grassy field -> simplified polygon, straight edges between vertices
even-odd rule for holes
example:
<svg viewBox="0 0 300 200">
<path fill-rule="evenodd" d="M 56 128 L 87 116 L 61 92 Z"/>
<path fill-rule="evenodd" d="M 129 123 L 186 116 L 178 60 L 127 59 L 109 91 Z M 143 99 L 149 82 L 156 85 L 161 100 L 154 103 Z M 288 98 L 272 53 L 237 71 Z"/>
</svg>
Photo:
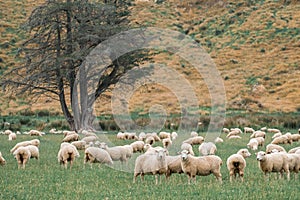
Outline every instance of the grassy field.
<svg viewBox="0 0 300 200">
<path fill-rule="evenodd" d="M 83 151 L 80 151 L 80 156 L 75 162 L 72 170 L 61 168 L 57 161 L 57 154 L 62 137 L 62 135 L 47 135 L 39 138 L 41 142 L 40 149 L 40 160 L 31 160 L 27 165 L 25 170 L 18 170 L 16 161 L 9 151 L 16 143 L 25 140 L 33 139 L 34 138 L 26 135 L 19 135 L 16 141 L 7 141 L 8 137 L 4 135 L 0 135 L 0 149 L 7 162 L 6 166 L 0 167 L 0 199 L 111 199 L 199 199 L 296 199 L 300 196 L 299 185 L 299 180 L 295 180 L 293 174 L 290 181 L 276 179 L 273 173 L 268 181 L 264 179 L 260 170 L 253 151 L 251 157 L 247 159 L 247 167 L 245 173 L 245 183 L 238 182 L 230 183 L 227 169 L 225 164 L 228 157 L 239 149 L 245 147 L 249 139 L 249 135 L 243 135 L 242 140 L 226 140 L 224 135 L 220 136 L 225 139 L 224 143 L 217 144 L 218 150 L 217 155 L 221 157 L 223 161 L 221 171 L 223 178 L 223 184 L 218 183 L 212 175 L 204 177 L 198 177 L 195 184 L 187 185 L 187 176 L 183 174 L 173 174 L 168 183 L 163 176 L 162 181 L 159 185 L 155 185 L 155 181 L 153 176 L 145 176 L 145 182 L 142 183 L 139 178 L 137 183 L 133 184 L 133 171 L 128 171 L 126 166 L 122 166 L 124 170 L 118 170 L 104 166 L 99 167 L 95 164 L 92 169 L 88 166 L 84 167 L 83 160 Z M 131 143 L 132 141 L 117 141 L 115 134 L 110 133 L 105 135 L 108 140 L 115 145 L 121 145 Z M 299 142 L 292 145 L 283 146 L 288 150 L 293 147 L 299 146 Z M 136 155 L 129 162 L 128 166 L 133 166 Z M 271 140 L 271 135 L 267 135 L 266 140 L 268 144 Z M 196 145 L 193 150 L 198 153 L 198 148 Z M 295 134 L 297 130 L 288 130 Z M 205 137 L 205 133 L 199 133 Z"/>
</svg>

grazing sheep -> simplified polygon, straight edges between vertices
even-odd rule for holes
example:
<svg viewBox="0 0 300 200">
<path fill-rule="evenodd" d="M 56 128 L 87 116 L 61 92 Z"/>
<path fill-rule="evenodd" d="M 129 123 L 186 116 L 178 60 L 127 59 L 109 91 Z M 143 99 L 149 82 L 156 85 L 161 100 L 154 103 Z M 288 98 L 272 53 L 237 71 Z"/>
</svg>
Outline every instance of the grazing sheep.
<svg viewBox="0 0 300 200">
<path fill-rule="evenodd" d="M 241 136 L 237 135 L 233 135 L 229 137 L 227 138 L 229 139 L 241 139 Z"/>
<path fill-rule="evenodd" d="M 256 154 L 257 157 L 256 157 L 259 163 L 259 167 L 263 172 L 265 176 L 266 177 L 268 173 L 275 172 L 280 172 L 280 178 L 284 177 L 283 176 L 283 172 L 285 172 L 287 175 L 287 180 L 290 180 L 290 176 L 289 165 L 288 157 L 286 153 L 282 153 L 266 154 L 265 152 L 261 151 Z"/>
<path fill-rule="evenodd" d="M 195 155 L 193 151 L 192 145 L 187 143 L 182 143 L 181 148 L 181 150 L 187 150 L 190 154 L 194 156 Z"/>
<path fill-rule="evenodd" d="M 87 143 L 84 141 L 80 140 L 78 141 L 74 141 L 70 143 L 75 146 L 77 150 L 84 150 L 86 147 Z"/>
<path fill-rule="evenodd" d="M 181 166 L 184 173 L 188 175 L 188 181 L 189 185 L 191 183 L 191 179 L 195 180 L 196 175 L 205 176 L 212 174 L 221 182 L 222 182 L 222 176 L 220 172 L 221 164 L 222 166 L 222 161 L 220 157 L 213 155 L 197 157 L 190 155 L 188 151 L 184 150 L 181 153 Z"/>
<path fill-rule="evenodd" d="M 0 165 L 2 165 L 2 166 L 6 164 L 6 161 L 2 155 L 1 151 L 0 153 Z"/>
<path fill-rule="evenodd" d="M 244 127 L 244 133 L 246 134 L 247 133 L 251 133 L 252 134 L 255 130 L 252 128 L 248 127 Z"/>
<path fill-rule="evenodd" d="M 167 138 L 171 138 L 171 134 L 169 132 L 165 132 L 163 131 L 159 133 L 159 138 L 162 140 Z"/>
<path fill-rule="evenodd" d="M 299 151 L 300 147 L 296 147 L 291 149 L 287 152 L 290 153 L 295 153 L 298 149 Z"/>
<path fill-rule="evenodd" d="M 251 155 L 251 153 L 246 149 L 240 149 L 237 153 L 232 155 L 228 157 L 226 164 L 227 164 L 227 168 L 229 171 L 230 178 L 230 182 L 232 182 L 233 178 L 236 178 L 236 175 L 239 174 L 239 176 L 242 182 L 244 181 L 244 171 L 246 166 L 246 162 L 245 158 L 250 157 Z"/>
<path fill-rule="evenodd" d="M 218 137 L 213 141 L 216 143 L 223 143 L 224 142 L 222 138 Z"/>
<path fill-rule="evenodd" d="M 121 132 L 118 132 L 117 135 L 117 139 L 124 140 L 125 140 L 125 133 Z"/>
<path fill-rule="evenodd" d="M 155 142 L 155 140 L 153 136 L 148 136 L 147 138 L 146 136 L 145 143 L 146 144 L 148 144 L 153 145 Z"/>
<path fill-rule="evenodd" d="M 31 156 L 31 154 L 28 148 L 23 147 L 25 146 L 20 146 L 19 149 L 18 147 L 14 153 L 16 159 L 18 163 L 18 169 L 23 168 L 21 169 L 25 169 L 25 166 L 29 160 Z"/>
<path fill-rule="evenodd" d="M 64 136 L 65 137 L 69 135 L 76 134 L 78 134 L 74 131 L 71 131 L 66 130 L 62 131 L 62 132 Z"/>
<path fill-rule="evenodd" d="M 240 135 L 241 133 L 242 135 L 242 132 L 240 128 L 231 128 L 230 131 L 238 131 Z"/>
<path fill-rule="evenodd" d="M 37 130 L 31 130 L 27 133 L 31 136 L 41 136 L 45 134 Z"/>
<path fill-rule="evenodd" d="M 125 152 L 126 152 L 126 158 L 128 158 L 128 159 L 132 157 L 133 153 L 133 149 L 131 145 L 124 145 L 119 147 L 123 147 Z"/>
<path fill-rule="evenodd" d="M 171 134 L 171 138 L 172 140 L 176 140 L 176 139 L 178 136 L 177 132 L 172 132 Z"/>
<path fill-rule="evenodd" d="M 9 141 L 16 140 L 17 137 L 15 133 L 12 133 L 8 135 L 8 139 Z"/>
<path fill-rule="evenodd" d="M 282 135 L 282 133 L 280 132 L 276 133 L 272 136 L 272 139 L 276 138 Z"/>
<path fill-rule="evenodd" d="M 5 135 L 11 135 L 9 134 L 14 133 L 10 130 L 6 130 L 2 133 Z"/>
<path fill-rule="evenodd" d="M 276 145 L 281 144 L 285 144 L 289 143 L 289 141 L 288 136 L 284 135 L 280 136 L 276 138 L 273 139 L 271 143 L 272 144 L 278 144 Z"/>
<path fill-rule="evenodd" d="M 223 133 L 227 134 L 231 131 L 227 128 L 223 128 L 222 131 Z"/>
<path fill-rule="evenodd" d="M 268 144 L 266 147 L 266 153 L 268 154 L 273 153 L 271 152 L 275 149 L 279 152 L 286 152 L 286 150 L 282 147 L 278 145 L 274 144 Z"/>
<path fill-rule="evenodd" d="M 168 149 L 172 144 L 172 140 L 170 138 L 166 138 L 162 140 L 163 147 L 166 149 Z"/>
<path fill-rule="evenodd" d="M 212 142 L 204 142 L 199 146 L 198 150 L 199 148 L 199 151 L 200 155 L 204 156 L 211 155 L 215 155 L 215 154 L 217 150 L 217 149 L 216 145 Z"/>
<path fill-rule="evenodd" d="M 25 147 L 23 146 L 33 145 L 39 147 L 40 143 L 41 142 L 37 139 L 32 139 L 34 140 L 20 142 L 15 145 L 10 151 L 12 153 L 14 153 L 16 150 L 17 149 L 22 146 Z"/>
<path fill-rule="evenodd" d="M 138 140 L 138 136 L 137 138 L 136 133 L 125 132 L 124 135 L 125 133 L 125 139 L 128 140 Z"/>
<path fill-rule="evenodd" d="M 288 143 L 291 144 L 292 144 L 293 140 L 292 138 L 292 134 L 290 132 L 286 132 L 288 133 L 284 134 L 288 139 Z"/>
<path fill-rule="evenodd" d="M 259 130 L 264 131 L 268 130 L 267 129 L 267 127 L 263 127 Z"/>
<path fill-rule="evenodd" d="M 298 142 L 300 139 L 300 134 L 296 133 L 298 134 L 293 134 L 292 133 L 291 138 L 293 142 Z"/>
<path fill-rule="evenodd" d="M 136 141 L 130 144 L 133 150 L 133 153 L 140 152 L 144 152 L 144 147 L 145 143 L 142 141 Z"/>
<path fill-rule="evenodd" d="M 62 142 L 66 142 L 70 143 L 74 141 L 78 141 L 79 139 L 79 135 L 77 133 L 73 133 L 75 134 L 67 135 L 63 138 Z"/>
<path fill-rule="evenodd" d="M 236 136 L 240 135 L 240 134 L 239 130 L 233 129 L 235 130 L 230 131 L 226 136 L 228 138 L 232 136 Z"/>
<path fill-rule="evenodd" d="M 100 142 L 100 148 L 101 148 L 107 151 L 111 157 L 113 161 L 121 161 L 121 163 L 126 162 L 127 162 L 128 157 L 128 153 L 127 149 L 124 148 L 126 147 L 120 146 L 108 147 L 106 143 L 102 142 L 101 144 Z"/>
<path fill-rule="evenodd" d="M 57 156 L 59 164 L 63 164 L 66 170 L 67 168 L 68 161 L 70 164 L 70 170 L 72 167 L 73 163 L 75 159 L 75 157 L 79 157 L 80 156 L 79 153 L 74 145 L 71 144 L 66 142 L 62 142 L 60 146 L 60 150 L 58 152 L 58 156 Z"/>
<path fill-rule="evenodd" d="M 198 135 L 198 133 L 194 131 L 192 131 L 190 135 L 192 136 L 190 137 L 197 137 Z"/>
<path fill-rule="evenodd" d="M 88 145 L 90 142 L 94 142 L 98 141 L 98 137 L 96 136 L 89 136 L 82 138 L 81 141 L 85 141 Z"/>
<path fill-rule="evenodd" d="M 300 169 L 300 154 L 291 153 L 293 154 L 291 154 L 287 153 L 287 154 L 289 161 L 289 170 L 290 172 L 294 172 L 294 177 L 296 180 L 299 171 Z"/>
<path fill-rule="evenodd" d="M 138 140 L 143 141 L 146 139 L 146 134 L 143 132 L 141 132 L 138 137 Z"/>
<path fill-rule="evenodd" d="M 267 132 L 272 133 L 277 133 L 281 132 L 279 129 L 269 128 L 268 127 Z"/>
<path fill-rule="evenodd" d="M 145 152 L 144 154 L 154 154 L 159 150 L 164 150 L 166 153 L 166 155 L 170 155 L 169 154 L 168 150 L 164 148 L 159 146 L 155 147 L 153 147 L 149 144 L 145 144 L 144 148 Z"/>
<path fill-rule="evenodd" d="M 168 178 L 170 177 L 172 173 L 183 173 L 183 171 L 181 165 L 181 156 L 179 155 L 175 156 L 166 156 L 167 166 L 167 171 L 165 175 L 166 175 L 166 179 L 170 179 Z"/>
<path fill-rule="evenodd" d="M 205 139 L 201 136 L 194 136 L 196 137 L 192 137 L 182 142 L 183 143 L 187 143 L 193 145 L 198 145 L 202 144 L 202 143 L 204 140 Z"/>
<path fill-rule="evenodd" d="M 38 160 L 39 158 L 39 151 L 38 147 L 37 147 L 33 145 L 29 145 L 24 147 L 24 148 L 28 149 L 31 155 L 30 158 L 34 158 Z M 15 158 L 17 153 L 18 153 L 17 149 L 13 154 Z"/>
<path fill-rule="evenodd" d="M 258 149 L 258 140 L 257 142 L 256 138 L 251 138 L 247 145 L 247 149 L 248 148 L 254 151 Z"/>
<path fill-rule="evenodd" d="M 258 130 L 259 131 L 255 131 L 250 137 L 251 138 L 261 137 L 265 138 L 266 133 L 262 131 Z"/>
<path fill-rule="evenodd" d="M 263 137 L 258 137 L 254 138 L 258 141 L 258 146 L 262 146 L 260 147 L 264 146 L 265 140 Z"/>
<path fill-rule="evenodd" d="M 142 182 L 144 179 L 144 175 L 150 174 L 151 175 L 155 175 L 155 180 L 156 186 L 158 183 L 158 179 L 157 175 L 165 174 L 167 171 L 168 165 L 167 167 L 166 154 L 166 150 L 164 149 L 156 149 L 155 154 L 144 154 L 137 157 L 135 163 L 134 174 L 133 183 L 137 182 L 136 181 L 137 176 L 141 175 L 141 178 Z"/>
<path fill-rule="evenodd" d="M 85 165 L 88 161 L 90 163 L 91 169 L 92 167 L 92 163 L 97 163 L 111 165 L 113 164 L 113 162 L 109 154 L 106 150 L 96 147 L 89 147 L 85 149 L 84 163 Z"/>
<path fill-rule="evenodd" d="M 62 134 L 62 131 L 59 131 L 54 128 L 53 128 L 49 130 L 49 133 L 54 134 Z"/>
<path fill-rule="evenodd" d="M 158 133 L 153 132 L 155 133 L 150 133 L 153 138 L 154 138 L 155 142 L 160 141 L 161 141 L 161 140 L 157 134 Z"/>
</svg>

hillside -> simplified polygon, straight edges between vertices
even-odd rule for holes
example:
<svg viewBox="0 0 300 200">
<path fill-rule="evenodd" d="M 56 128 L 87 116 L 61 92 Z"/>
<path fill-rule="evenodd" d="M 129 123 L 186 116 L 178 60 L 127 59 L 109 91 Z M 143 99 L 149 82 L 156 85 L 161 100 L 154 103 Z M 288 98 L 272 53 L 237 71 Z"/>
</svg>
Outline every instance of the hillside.
<svg viewBox="0 0 300 200">
<path fill-rule="evenodd" d="M 300 1 L 294 1 L 261 0 L 253 1 L 221 1 L 217 0 L 207 1 L 193 0 L 188 4 L 178 0 L 172 0 L 161 3 L 138 1 L 131 8 L 132 13 L 131 20 L 134 27 L 150 26 L 170 29 L 187 34 L 196 40 L 208 52 L 215 63 L 223 79 L 226 91 L 227 109 L 240 109 L 249 111 L 284 112 L 291 112 L 300 111 L 300 85 L 299 81 L 300 75 Z M 15 56 L 18 46 L 25 36 L 18 33 L 18 27 L 29 15 L 31 10 L 39 4 L 31 0 L 24 0 L 20 1 L 14 0 L 8 2 L 1 0 L 0 5 L 3 11 L 0 16 L 1 20 L 0 29 L 1 33 L 0 44 L 0 62 L 1 72 L 10 67 L 18 66 L 18 61 Z M 153 84 L 138 89 L 129 100 L 130 110 L 142 113 L 146 112 L 154 105 L 162 105 L 166 108 L 168 113 L 175 113 L 180 111 L 179 103 L 171 89 L 158 84 Z M 162 64 L 177 70 L 192 86 L 199 100 L 199 106 L 204 108 L 210 105 L 210 95 L 206 85 L 202 78 L 190 64 L 177 56 L 164 52 L 154 57 L 156 63 Z M 1 114 L 8 114 L 28 108 L 26 97 L 21 99 L 11 98 L 7 95 L 1 98 Z M 46 104 L 43 98 L 39 103 L 30 104 L 31 110 L 44 109 L 59 110 L 58 102 L 52 101 Z M 111 113 L 110 99 L 101 99 L 97 104 L 97 113 Z M 206 113 L 205 109 L 198 112 Z"/>
</svg>

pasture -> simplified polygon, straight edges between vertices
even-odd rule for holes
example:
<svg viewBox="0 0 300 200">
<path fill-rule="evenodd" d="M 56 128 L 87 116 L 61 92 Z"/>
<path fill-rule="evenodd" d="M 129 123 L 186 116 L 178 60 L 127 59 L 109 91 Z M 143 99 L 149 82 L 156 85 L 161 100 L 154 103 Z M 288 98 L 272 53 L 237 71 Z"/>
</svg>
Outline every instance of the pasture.
<svg viewBox="0 0 300 200">
<path fill-rule="evenodd" d="M 239 181 L 232 183 L 229 182 L 229 175 L 226 166 L 226 160 L 231 154 L 235 153 L 241 148 L 245 148 L 250 135 L 242 135 L 242 139 L 238 140 L 226 140 L 225 134 L 220 136 L 224 139 L 224 143 L 217 143 L 218 150 L 216 155 L 220 156 L 224 162 L 221 169 L 223 184 L 218 183 L 213 175 L 203 177 L 197 176 L 195 184 L 188 185 L 187 180 L 187 175 L 183 174 L 173 174 L 167 182 L 163 176 L 159 185 L 155 185 L 155 181 L 154 176 L 146 175 L 143 183 L 138 176 L 137 183 L 133 184 L 133 171 L 127 171 L 134 163 L 135 158 L 138 154 L 129 160 L 128 166 L 121 166 L 117 163 L 114 163 L 124 170 L 117 170 L 103 165 L 100 167 L 95 163 L 91 169 L 89 165 L 84 166 L 83 161 L 84 154 L 82 150 L 80 151 L 80 157 L 76 159 L 72 169 L 63 169 L 59 164 L 57 160 L 57 155 L 63 135 L 55 135 L 47 134 L 42 137 L 37 137 L 26 135 L 18 135 L 17 140 L 13 141 L 8 141 L 7 135 L 0 135 L 0 150 L 6 160 L 7 164 L 0 167 L 0 199 L 112 199 L 298 199 L 300 194 L 299 187 L 299 179 L 295 181 L 293 173 L 290 181 L 276 179 L 275 174 L 272 174 L 269 180 L 265 180 L 261 171 L 260 171 L 253 151 L 250 149 L 251 157 L 246 159 L 247 165 L 245 172 L 245 180 L 243 183 Z M 18 170 L 16 161 L 13 156 L 9 151 L 17 142 L 31 139 L 36 138 L 41 140 L 40 151 L 40 160 L 31 159 L 27 165 L 25 170 Z M 110 132 L 104 135 L 112 144 L 117 145 L 129 144 L 133 141 L 127 140 L 121 141 L 116 139 L 116 133 Z M 283 145 L 287 150 L 300 145 L 298 142 L 291 145 Z M 268 134 L 266 140 L 266 144 L 270 143 L 272 134 Z M 198 146 L 194 146 L 194 151 L 198 156 Z M 288 130 L 294 134 L 297 130 Z M 199 134 L 205 137 L 205 132 Z"/>
</svg>

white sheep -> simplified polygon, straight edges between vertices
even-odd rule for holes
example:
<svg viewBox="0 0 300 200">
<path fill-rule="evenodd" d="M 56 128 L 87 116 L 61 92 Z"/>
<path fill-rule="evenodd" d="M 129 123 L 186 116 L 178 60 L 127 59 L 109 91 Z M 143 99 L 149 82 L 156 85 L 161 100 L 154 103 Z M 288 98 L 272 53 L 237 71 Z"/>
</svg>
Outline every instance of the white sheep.
<svg viewBox="0 0 300 200">
<path fill-rule="evenodd" d="M 126 149 L 122 146 L 120 146 L 108 147 L 106 143 L 102 142 L 100 144 L 100 148 L 101 148 L 107 151 L 111 157 L 113 161 L 121 161 L 121 163 L 125 162 L 126 163 L 128 159 L 128 153 L 127 149 Z"/>
<path fill-rule="evenodd" d="M 242 137 L 238 135 L 233 135 L 229 137 L 227 138 L 229 139 L 241 139 Z"/>
<path fill-rule="evenodd" d="M 146 139 L 146 133 L 145 132 L 141 132 L 138 137 L 138 140 L 143 141 Z"/>
<path fill-rule="evenodd" d="M 239 176 L 242 182 L 244 181 L 244 171 L 246 166 L 246 162 L 245 158 L 250 157 L 251 155 L 251 153 L 246 149 L 240 149 L 237 153 L 232 155 L 228 157 L 226 164 L 227 164 L 227 168 L 229 171 L 230 178 L 230 182 L 232 182 L 233 178 L 236 178 L 236 175 L 239 174 Z"/>
<path fill-rule="evenodd" d="M 83 141 L 84 141 L 88 144 L 91 142 L 95 142 L 99 140 L 100 139 L 96 136 L 86 136 L 88 137 L 84 137 L 80 140 Z"/>
<path fill-rule="evenodd" d="M 27 133 L 31 136 L 41 136 L 45 134 L 37 130 L 31 130 Z"/>
<path fill-rule="evenodd" d="M 198 133 L 194 131 L 192 131 L 190 135 L 192 136 L 190 137 L 197 137 L 198 135 Z"/>
<path fill-rule="evenodd" d="M 239 128 L 231 128 L 230 131 L 237 131 L 241 134 L 242 134 L 242 130 Z"/>
<path fill-rule="evenodd" d="M 38 147 L 37 147 L 33 145 L 29 145 L 24 147 L 24 148 L 28 149 L 30 153 L 31 157 L 30 155 L 30 158 L 34 158 L 38 160 L 39 158 L 39 151 Z M 13 153 L 13 154 L 15 158 L 17 153 L 18 155 L 18 149 Z"/>
<path fill-rule="evenodd" d="M 223 133 L 227 134 L 231 131 L 227 128 L 223 128 L 222 131 Z"/>
<path fill-rule="evenodd" d="M 0 165 L 2 165 L 2 166 L 6 164 L 6 161 L 2 155 L 1 151 L 0 153 Z"/>
<path fill-rule="evenodd" d="M 181 156 L 179 155 L 175 156 L 166 156 L 167 166 L 167 171 L 165 175 L 166 175 L 166 179 L 170 179 L 168 178 L 170 177 L 172 173 L 183 173 L 183 171 L 181 165 Z"/>
<path fill-rule="evenodd" d="M 154 154 L 143 154 L 137 157 L 135 163 L 134 174 L 133 183 L 137 182 L 136 181 L 137 176 L 141 175 L 141 179 L 143 182 L 144 178 L 144 175 L 148 175 L 147 174 L 156 176 L 155 177 L 155 182 L 157 186 L 158 182 L 158 178 L 157 175 L 161 175 L 166 173 L 167 171 L 166 151 L 165 149 L 158 149 L 160 150 L 156 150 Z"/>
<path fill-rule="evenodd" d="M 198 148 L 200 155 L 204 156 L 211 155 L 215 155 L 215 154 L 217 150 L 217 149 L 216 145 L 212 142 L 203 142 Z"/>
<path fill-rule="evenodd" d="M 252 134 L 255 130 L 253 128 L 249 127 L 244 127 L 244 133 L 246 134 L 247 133 L 251 133 Z"/>
<path fill-rule="evenodd" d="M 287 137 L 289 136 L 284 135 L 280 135 L 282 136 L 277 137 L 272 140 L 271 144 L 278 144 L 276 145 L 281 144 L 286 144 L 290 142 L 289 138 Z"/>
<path fill-rule="evenodd" d="M 221 182 L 222 182 L 222 176 L 220 172 L 221 164 L 222 166 L 222 161 L 220 157 L 213 155 L 197 157 L 190 155 L 188 151 L 184 150 L 181 153 L 181 164 L 183 172 L 188 175 L 188 183 L 190 184 L 192 178 L 195 182 L 196 175 L 205 176 L 212 174 Z"/>
<path fill-rule="evenodd" d="M 237 136 L 241 134 L 239 130 L 235 129 L 231 130 L 226 136 L 228 138 L 232 137 L 233 136 Z"/>
<path fill-rule="evenodd" d="M 190 154 L 194 156 L 195 155 L 193 151 L 192 145 L 187 143 L 182 143 L 181 148 L 181 152 L 183 150 L 187 150 Z"/>
<path fill-rule="evenodd" d="M 121 132 L 118 132 L 117 135 L 117 139 L 124 140 L 125 140 L 125 133 Z"/>
<path fill-rule="evenodd" d="M 74 145 L 71 144 L 66 142 L 62 142 L 64 143 L 61 143 L 57 158 L 59 163 L 62 164 L 67 170 L 67 165 L 69 161 L 70 165 L 70 169 L 72 168 L 73 162 L 74 162 L 76 157 L 80 157 L 79 153 Z"/>
<path fill-rule="evenodd" d="M 263 131 L 259 130 L 254 132 L 253 133 L 250 137 L 251 138 L 261 137 L 265 138 L 266 133 Z"/>
<path fill-rule="evenodd" d="M 276 133 L 272 136 L 272 139 L 276 138 L 282 135 L 282 133 L 280 132 Z"/>
<path fill-rule="evenodd" d="M 145 140 L 145 144 L 149 144 L 152 145 L 155 143 L 155 140 L 153 136 L 147 136 Z"/>
<path fill-rule="evenodd" d="M 266 153 L 268 154 L 273 153 L 271 152 L 275 149 L 279 152 L 286 152 L 286 150 L 281 146 L 274 144 L 268 144 L 266 147 Z"/>
<path fill-rule="evenodd" d="M 9 141 L 16 140 L 17 136 L 15 132 L 14 134 L 12 131 L 12 133 L 8 135 L 8 139 Z"/>
<path fill-rule="evenodd" d="M 92 163 L 98 163 L 102 164 L 113 165 L 113 162 L 109 154 L 106 150 L 96 147 L 89 147 L 85 149 L 84 163 L 85 165 L 88 161 L 90 163 L 91 169 L 92 167 Z"/>
<path fill-rule="evenodd" d="M 168 132 L 163 131 L 159 133 L 159 138 L 162 140 L 167 138 L 171 138 L 171 134 Z"/>
<path fill-rule="evenodd" d="M 87 144 L 85 141 L 80 140 L 78 141 L 74 141 L 70 143 L 75 146 L 77 150 L 84 150 L 86 148 Z"/>
<path fill-rule="evenodd" d="M 292 134 L 289 132 L 288 132 L 284 134 L 288 139 L 288 143 L 291 144 L 292 144 L 293 140 L 292 138 Z"/>
<path fill-rule="evenodd" d="M 172 140 L 176 140 L 176 139 L 178 136 L 177 132 L 172 132 L 171 134 L 171 138 Z"/>
<path fill-rule="evenodd" d="M 20 142 L 15 145 L 10 151 L 12 153 L 14 153 L 14 151 L 17 151 L 15 150 L 22 146 L 25 147 L 23 146 L 33 145 L 39 147 L 40 143 L 41 142 L 37 139 L 32 139 L 34 140 Z"/>
<path fill-rule="evenodd" d="M 15 150 L 14 154 L 16 159 L 18 163 L 18 169 L 23 168 L 21 169 L 25 169 L 25 166 L 29 160 L 31 156 L 31 154 L 28 148 L 23 147 L 25 146 L 21 146 Z"/>
<path fill-rule="evenodd" d="M 283 172 L 285 172 L 287 176 L 287 180 L 290 180 L 290 176 L 289 165 L 288 157 L 286 153 L 278 153 L 266 154 L 265 152 L 261 151 L 256 154 L 257 157 L 255 158 L 257 159 L 259 163 L 259 167 L 263 172 L 265 176 L 266 177 L 268 173 L 275 172 L 280 172 L 280 178 L 284 177 L 283 176 Z"/>
<path fill-rule="evenodd" d="M 267 132 L 272 133 L 277 133 L 282 132 L 278 129 L 273 128 L 269 128 L 268 127 Z"/>
<path fill-rule="evenodd" d="M 136 133 L 132 132 L 126 132 L 124 133 L 125 135 L 125 139 L 128 140 L 138 140 L 138 136 L 137 138 Z"/>
<path fill-rule="evenodd" d="M 193 145 L 198 145 L 202 144 L 202 143 L 204 140 L 205 139 L 201 136 L 194 136 L 196 137 L 192 137 L 182 142 L 183 143 L 187 143 Z"/>
<path fill-rule="evenodd" d="M 79 136 L 77 133 L 73 133 L 75 134 L 67 135 L 63 138 L 62 142 L 66 142 L 70 143 L 74 141 L 78 141 L 80 137 Z"/>
<path fill-rule="evenodd" d="M 49 130 L 49 133 L 54 134 L 62 134 L 63 132 L 59 130 L 56 130 L 56 128 L 53 128 Z"/>
<path fill-rule="evenodd" d="M 298 149 L 299 151 L 300 147 L 296 147 L 291 149 L 287 152 L 290 153 L 295 153 Z"/>
<path fill-rule="evenodd" d="M 9 134 L 14 133 L 10 130 L 6 130 L 2 133 L 5 135 L 11 135 Z"/>
<path fill-rule="evenodd" d="M 154 154 L 159 150 L 164 150 L 166 153 L 166 155 L 170 155 L 169 154 L 168 150 L 160 146 L 153 147 L 149 144 L 145 144 L 144 147 L 144 149 L 145 153 L 143 154 Z"/>
<path fill-rule="evenodd" d="M 224 141 L 222 138 L 218 137 L 213 141 L 216 143 L 223 143 Z"/>
<path fill-rule="evenodd" d="M 292 153 L 291 154 L 287 153 L 287 154 L 289 161 L 289 170 L 290 172 L 294 172 L 294 176 L 296 180 L 298 173 L 300 169 L 300 154 Z"/>
<path fill-rule="evenodd" d="M 132 146 L 133 152 L 133 153 L 140 152 L 144 152 L 144 147 L 145 143 L 142 141 L 136 141 L 130 144 Z"/>
<path fill-rule="evenodd" d="M 172 145 L 172 140 L 169 138 L 164 138 L 162 141 L 163 146 L 166 150 L 167 149 Z"/>
<path fill-rule="evenodd" d="M 300 134 L 298 133 L 296 134 L 292 134 L 291 137 L 292 141 L 297 142 L 300 140 Z"/>
<path fill-rule="evenodd" d="M 77 134 L 76 131 L 73 131 L 66 130 L 62 131 L 62 132 L 65 138 L 67 135 Z"/>
<path fill-rule="evenodd" d="M 257 142 L 256 138 L 251 138 L 248 143 L 247 145 L 247 149 L 248 148 L 255 151 L 256 150 L 258 149 L 258 140 Z"/>
</svg>

